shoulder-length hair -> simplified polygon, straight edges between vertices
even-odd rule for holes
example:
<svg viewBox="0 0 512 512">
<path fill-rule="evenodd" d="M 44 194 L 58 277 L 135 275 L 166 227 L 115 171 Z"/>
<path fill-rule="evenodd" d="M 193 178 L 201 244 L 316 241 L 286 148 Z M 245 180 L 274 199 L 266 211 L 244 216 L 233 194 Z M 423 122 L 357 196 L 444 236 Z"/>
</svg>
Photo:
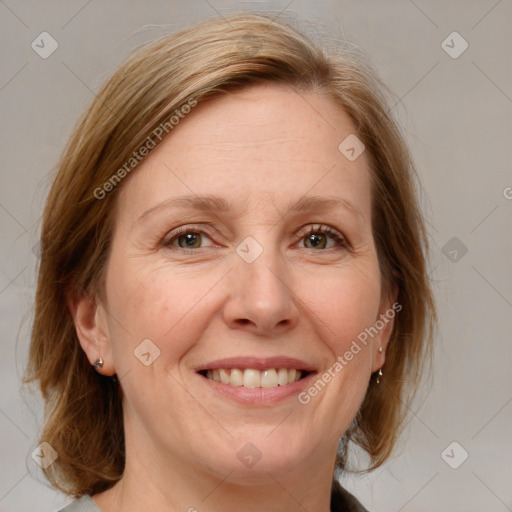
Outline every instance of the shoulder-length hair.
<svg viewBox="0 0 512 512">
<path fill-rule="evenodd" d="M 59 457 L 44 473 L 55 488 L 75 496 L 98 493 L 114 485 L 123 475 L 125 454 L 121 390 L 117 380 L 100 375 L 91 367 L 79 343 L 66 299 L 73 293 L 104 297 L 104 273 L 111 243 L 116 198 L 129 172 L 137 172 L 135 159 L 166 136 L 172 136 L 173 119 L 193 104 L 254 84 L 265 82 L 281 83 L 301 91 L 311 91 L 327 96 L 352 118 L 358 138 L 364 143 L 370 164 L 373 230 L 385 294 L 398 289 L 397 302 L 403 307 L 396 318 L 387 351 L 382 382 L 377 385 L 373 375 L 360 410 L 341 440 L 336 469 L 347 469 L 349 442 L 359 445 L 370 457 L 369 471 L 381 465 L 390 456 L 427 361 L 431 362 L 436 311 L 427 272 L 428 238 L 417 197 L 418 179 L 409 151 L 389 109 L 390 93 L 356 51 L 345 43 L 328 51 L 290 24 L 273 19 L 265 14 L 237 14 L 210 20 L 143 45 L 124 62 L 98 92 L 70 138 L 62 156 L 45 206 L 40 243 L 41 250 L 30 351 L 25 382 L 37 381 L 45 402 L 45 422 L 41 438 L 57 450 Z"/>
</svg>

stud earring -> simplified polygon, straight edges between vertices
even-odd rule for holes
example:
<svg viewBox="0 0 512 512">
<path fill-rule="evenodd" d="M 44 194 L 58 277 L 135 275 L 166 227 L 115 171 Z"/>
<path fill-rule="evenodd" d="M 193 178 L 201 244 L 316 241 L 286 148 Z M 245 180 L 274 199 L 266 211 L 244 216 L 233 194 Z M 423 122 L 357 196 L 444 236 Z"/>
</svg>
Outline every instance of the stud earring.
<svg viewBox="0 0 512 512">
<path fill-rule="evenodd" d="M 378 351 L 380 352 L 378 353 L 382 353 L 383 351 L 383 347 L 381 346 Z"/>
<path fill-rule="evenodd" d="M 100 356 L 93 364 L 92 366 L 96 369 L 102 368 L 103 364 L 104 364 L 102 359 Z"/>
</svg>

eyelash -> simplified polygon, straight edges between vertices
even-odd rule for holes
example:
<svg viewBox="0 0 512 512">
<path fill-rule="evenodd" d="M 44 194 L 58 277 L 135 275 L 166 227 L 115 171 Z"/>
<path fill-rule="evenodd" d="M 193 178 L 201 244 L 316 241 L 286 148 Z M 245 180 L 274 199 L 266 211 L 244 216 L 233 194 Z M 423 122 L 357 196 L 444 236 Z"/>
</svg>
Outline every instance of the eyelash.
<svg viewBox="0 0 512 512">
<path fill-rule="evenodd" d="M 212 237 L 209 233 L 201 229 L 196 229 L 190 226 L 184 226 L 179 228 L 178 228 L 172 233 L 170 238 L 164 239 L 163 246 L 172 250 L 177 249 L 187 253 L 197 253 L 200 248 L 190 249 L 172 245 L 175 240 L 181 235 L 188 233 L 191 233 L 205 235 Z M 348 249 L 348 243 L 344 236 L 337 231 L 330 227 L 325 225 L 320 224 L 310 226 L 309 230 L 300 237 L 301 241 L 312 234 L 321 233 L 335 240 L 341 248 Z M 323 249 L 324 251 L 329 249 Z"/>
</svg>

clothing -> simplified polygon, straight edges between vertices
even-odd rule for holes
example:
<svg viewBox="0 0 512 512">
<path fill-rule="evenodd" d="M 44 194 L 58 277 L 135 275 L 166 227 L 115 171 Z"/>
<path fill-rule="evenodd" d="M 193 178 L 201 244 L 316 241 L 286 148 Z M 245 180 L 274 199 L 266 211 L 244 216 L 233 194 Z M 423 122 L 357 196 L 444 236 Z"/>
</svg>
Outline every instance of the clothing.
<svg viewBox="0 0 512 512">
<path fill-rule="evenodd" d="M 57 512 L 101 512 L 101 510 L 95 503 L 88 495 L 84 495 L 63 508 L 58 510 Z"/>
<path fill-rule="evenodd" d="M 368 512 L 368 510 L 362 505 L 358 499 L 342 487 L 337 480 L 333 480 L 331 495 L 331 512 Z"/>
<path fill-rule="evenodd" d="M 342 487 L 337 481 L 333 481 L 331 496 L 331 512 L 368 512 L 368 510 L 351 494 Z M 101 512 L 101 510 L 89 496 L 85 495 L 67 506 L 56 512 Z"/>
</svg>

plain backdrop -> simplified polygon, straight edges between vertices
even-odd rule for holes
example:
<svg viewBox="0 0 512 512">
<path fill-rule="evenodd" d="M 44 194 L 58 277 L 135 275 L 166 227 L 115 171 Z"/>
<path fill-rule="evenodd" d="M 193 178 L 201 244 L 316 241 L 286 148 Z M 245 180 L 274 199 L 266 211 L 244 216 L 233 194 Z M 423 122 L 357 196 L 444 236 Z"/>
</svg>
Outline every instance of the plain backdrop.
<svg viewBox="0 0 512 512">
<path fill-rule="evenodd" d="M 139 43 L 217 14 L 238 10 L 271 10 L 276 14 L 319 22 L 325 31 L 358 44 L 397 98 L 393 111 L 403 125 L 418 165 L 426 194 L 422 200 L 433 248 L 430 272 L 435 281 L 440 316 L 432 384 L 421 389 L 394 458 L 370 475 L 348 477 L 342 481 L 372 512 L 512 511 L 512 353 L 511 344 L 512 292 L 512 174 L 511 170 L 512 124 L 512 4 L 511 0 L 449 1 L 410 0 L 233 2 L 221 0 L 191 1 L 7 0 L 0 1 L 0 45 L 1 171 L 0 202 L 1 264 L 0 268 L 1 344 L 0 432 L 1 436 L 0 505 L 1 512 L 53 511 L 71 499 L 47 488 L 31 453 L 37 447 L 42 405 L 36 396 L 21 396 L 20 381 L 27 353 L 37 261 L 37 237 L 41 212 L 51 173 L 77 119 L 105 79 Z M 59 47 L 44 59 L 30 45 L 48 31 Z"/>
</svg>

